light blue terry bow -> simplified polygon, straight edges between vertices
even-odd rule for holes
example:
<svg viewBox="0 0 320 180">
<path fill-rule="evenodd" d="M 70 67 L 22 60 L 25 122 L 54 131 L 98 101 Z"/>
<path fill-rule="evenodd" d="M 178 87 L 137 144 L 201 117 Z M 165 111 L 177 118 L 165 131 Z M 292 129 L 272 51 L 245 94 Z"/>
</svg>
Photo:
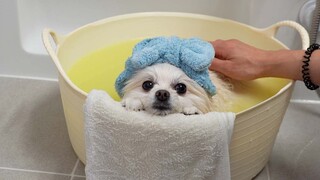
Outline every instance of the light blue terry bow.
<svg viewBox="0 0 320 180">
<path fill-rule="evenodd" d="M 171 36 L 173 37 L 159 37 L 147 39 L 143 40 L 136 45 L 133 50 L 132 56 L 127 59 L 124 71 L 120 74 L 116 80 L 115 84 L 116 90 L 120 97 L 122 97 L 123 93 L 122 91 L 127 81 L 133 76 L 135 72 L 157 63 L 168 63 L 177 67 L 183 70 L 187 76 L 194 80 L 202 87 L 211 95 L 214 95 L 216 92 L 216 88 L 212 83 L 209 77 L 208 67 L 209 67 L 213 59 L 214 55 L 214 49 L 211 44 L 207 42 L 197 38 L 183 39 L 177 37 Z"/>
</svg>

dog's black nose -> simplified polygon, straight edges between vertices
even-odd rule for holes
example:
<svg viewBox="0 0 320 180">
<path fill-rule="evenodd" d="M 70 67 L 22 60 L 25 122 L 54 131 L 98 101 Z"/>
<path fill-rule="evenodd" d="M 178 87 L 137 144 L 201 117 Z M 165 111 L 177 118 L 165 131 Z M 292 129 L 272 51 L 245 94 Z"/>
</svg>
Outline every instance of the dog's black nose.
<svg viewBox="0 0 320 180">
<path fill-rule="evenodd" d="M 166 90 L 158 90 L 155 94 L 155 95 L 157 99 L 157 100 L 162 101 L 167 101 L 170 97 L 170 93 Z"/>
</svg>

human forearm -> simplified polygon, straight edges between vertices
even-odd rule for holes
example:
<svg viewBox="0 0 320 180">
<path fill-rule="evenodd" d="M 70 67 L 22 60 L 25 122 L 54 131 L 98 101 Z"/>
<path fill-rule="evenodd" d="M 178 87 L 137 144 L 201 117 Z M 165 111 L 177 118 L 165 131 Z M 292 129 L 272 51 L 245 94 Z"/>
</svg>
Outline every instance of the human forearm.
<svg viewBox="0 0 320 180">
<path fill-rule="evenodd" d="M 304 50 L 279 50 L 277 51 L 266 51 L 266 53 L 262 60 L 264 67 L 262 72 L 261 77 L 279 77 L 297 80 L 303 80 L 302 75 L 302 71 L 301 73 L 305 52 Z M 311 57 L 309 66 L 311 79 L 314 84 L 320 84 L 320 69 L 319 71 L 320 63 L 320 50 L 318 50 L 313 52 Z"/>
</svg>

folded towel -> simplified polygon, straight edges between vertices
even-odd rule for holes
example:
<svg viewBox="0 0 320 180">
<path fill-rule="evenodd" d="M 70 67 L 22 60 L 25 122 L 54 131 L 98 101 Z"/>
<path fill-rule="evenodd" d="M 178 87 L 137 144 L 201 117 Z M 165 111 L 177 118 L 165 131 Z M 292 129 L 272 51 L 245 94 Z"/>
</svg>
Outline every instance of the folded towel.
<svg viewBox="0 0 320 180">
<path fill-rule="evenodd" d="M 230 179 L 230 171 L 228 147 L 231 138 L 235 116 L 235 113 L 221 113 L 215 112 L 199 115 L 192 115 L 188 116 L 181 114 L 173 114 L 165 116 L 155 116 L 142 112 L 130 112 L 121 107 L 120 103 L 115 101 L 104 91 L 92 90 L 88 96 L 85 105 L 85 130 L 86 158 L 86 175 L 88 180 L 123 179 L 137 180 L 176 179 L 207 179 L 226 180 Z"/>
<path fill-rule="evenodd" d="M 211 96 L 215 94 L 216 89 L 209 77 L 208 67 L 209 67 L 214 57 L 214 50 L 212 45 L 208 42 L 197 38 L 183 39 L 173 36 L 169 37 L 157 37 L 143 40 L 136 45 L 133 50 L 132 56 L 127 59 L 126 64 L 125 70 L 120 74 L 115 83 L 116 90 L 121 98 L 123 95 L 123 89 L 127 80 L 137 71 L 157 63 L 168 63 L 179 68 L 189 77 L 195 81 L 208 92 Z"/>
</svg>

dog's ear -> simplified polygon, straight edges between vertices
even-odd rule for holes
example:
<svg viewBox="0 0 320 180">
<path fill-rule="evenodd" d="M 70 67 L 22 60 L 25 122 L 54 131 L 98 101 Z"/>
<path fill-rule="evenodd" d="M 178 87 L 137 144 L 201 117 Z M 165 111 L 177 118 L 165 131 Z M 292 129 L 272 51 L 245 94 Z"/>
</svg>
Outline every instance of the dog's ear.
<svg viewBox="0 0 320 180">
<path fill-rule="evenodd" d="M 207 70 L 211 63 L 214 57 L 214 50 L 211 44 L 209 43 L 196 38 L 192 38 L 184 40 L 183 41 L 181 47 L 180 55 L 181 63 L 186 65 L 188 66 L 195 71 L 203 71 Z"/>
</svg>

